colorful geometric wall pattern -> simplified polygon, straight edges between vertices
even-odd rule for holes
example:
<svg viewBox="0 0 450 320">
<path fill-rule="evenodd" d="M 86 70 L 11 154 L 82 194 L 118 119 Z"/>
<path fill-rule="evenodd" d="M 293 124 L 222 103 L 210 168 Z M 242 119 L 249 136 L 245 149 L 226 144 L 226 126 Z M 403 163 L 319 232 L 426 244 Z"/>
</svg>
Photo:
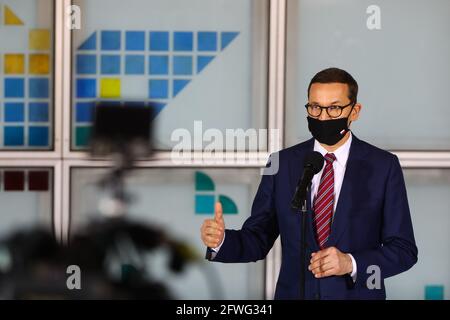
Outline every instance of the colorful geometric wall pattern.
<svg viewBox="0 0 450 320">
<path fill-rule="evenodd" d="M 216 199 L 214 192 L 215 192 L 215 185 L 213 181 L 209 176 L 202 172 L 198 171 L 195 174 L 195 214 L 214 214 L 214 210 Z M 238 210 L 237 206 L 231 198 L 224 195 L 218 195 L 218 201 L 221 202 L 223 210 L 223 214 L 237 214 Z"/>
<path fill-rule="evenodd" d="M 93 111 L 97 100 L 112 100 L 124 105 L 130 104 L 151 105 L 156 108 L 154 117 L 175 98 L 224 50 L 232 43 L 239 33 L 235 32 L 200 31 L 177 31 L 102 30 L 91 33 L 78 48 L 74 58 L 74 90 L 73 119 L 74 149 L 84 149 L 88 143 Z"/>
<path fill-rule="evenodd" d="M 14 35 L 19 34 L 24 38 L 19 39 L 28 45 L 20 52 L 8 52 L 8 40 L 2 43 L 0 79 L 2 83 L 3 91 L 0 97 L 0 147 L 8 149 L 49 149 L 52 143 L 50 126 L 51 122 L 52 100 L 51 96 L 52 78 L 52 30 L 45 29 L 27 28 L 25 23 L 11 7 L 5 5 L 0 8 L 2 16 L 0 28 L 2 33 L 7 33 L 14 29 Z"/>
</svg>

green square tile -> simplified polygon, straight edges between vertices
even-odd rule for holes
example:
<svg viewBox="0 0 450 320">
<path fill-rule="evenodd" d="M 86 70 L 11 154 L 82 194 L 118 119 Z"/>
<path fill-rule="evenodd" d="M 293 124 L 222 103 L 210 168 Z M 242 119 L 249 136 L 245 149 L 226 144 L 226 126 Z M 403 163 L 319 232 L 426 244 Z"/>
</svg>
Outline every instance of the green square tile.
<svg viewBox="0 0 450 320">
<path fill-rule="evenodd" d="M 444 300 L 444 286 L 442 285 L 426 285 L 425 288 L 425 300 Z"/>
<path fill-rule="evenodd" d="M 78 127 L 76 128 L 75 139 L 75 145 L 78 147 L 86 147 L 89 145 L 89 141 L 91 133 L 91 127 Z"/>
</svg>

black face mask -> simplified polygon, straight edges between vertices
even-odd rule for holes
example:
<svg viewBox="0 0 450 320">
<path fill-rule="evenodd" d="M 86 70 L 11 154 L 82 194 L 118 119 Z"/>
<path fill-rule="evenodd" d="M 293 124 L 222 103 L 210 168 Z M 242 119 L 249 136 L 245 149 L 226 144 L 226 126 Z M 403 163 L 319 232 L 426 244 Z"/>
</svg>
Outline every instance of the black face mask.
<svg viewBox="0 0 450 320">
<path fill-rule="evenodd" d="M 348 118 L 342 118 L 322 121 L 308 116 L 307 118 L 308 122 L 308 127 L 313 137 L 321 143 L 328 145 L 334 145 L 340 141 L 350 129 L 348 127 Z"/>
</svg>

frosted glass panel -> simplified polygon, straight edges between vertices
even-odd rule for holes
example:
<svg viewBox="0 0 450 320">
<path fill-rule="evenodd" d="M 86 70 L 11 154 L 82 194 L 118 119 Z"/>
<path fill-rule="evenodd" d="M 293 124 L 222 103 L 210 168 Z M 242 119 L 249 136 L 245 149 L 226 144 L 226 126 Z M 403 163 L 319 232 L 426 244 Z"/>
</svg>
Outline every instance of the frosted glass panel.
<svg viewBox="0 0 450 320">
<path fill-rule="evenodd" d="M 127 179 L 128 189 L 133 196 L 133 202 L 129 209 L 129 216 L 159 227 L 170 235 L 190 245 L 202 257 L 200 265 L 193 265 L 180 275 L 175 275 L 169 272 L 163 262 L 163 255 L 149 256 L 149 272 L 155 279 L 162 279 L 177 299 L 263 299 L 264 265 L 263 261 L 247 264 L 231 264 L 211 263 L 203 259 L 206 250 L 200 238 L 200 228 L 204 219 L 213 217 L 214 201 L 220 199 L 223 204 L 226 228 L 239 229 L 250 213 L 252 202 L 260 180 L 259 169 L 138 169 Z M 88 221 L 90 217 L 99 217 L 98 206 L 107 195 L 97 187 L 97 182 L 106 171 L 102 169 L 90 169 L 72 168 L 71 233 Z M 207 281 L 211 281 L 208 275 L 217 280 L 212 282 L 218 290 L 212 291 Z"/>
<path fill-rule="evenodd" d="M 41 226 L 45 227 L 50 229 L 52 220 L 52 196 L 53 186 L 52 170 L 45 168 L 0 168 L 0 214 L 1 218 L 0 223 L 0 237 L 6 236 L 20 229 Z"/>
<path fill-rule="evenodd" d="M 406 184 L 418 251 L 418 262 L 411 270 L 392 278 L 386 280 L 386 290 L 388 299 L 437 299 L 442 298 L 450 301 L 450 252 L 448 248 L 450 241 L 450 198 L 450 170 L 426 169 L 404 169 Z"/>
<path fill-rule="evenodd" d="M 83 150 L 88 144 L 92 121 L 92 111 L 95 100 L 108 100 L 157 105 L 155 148 L 168 151 L 180 141 L 171 141 L 172 131 L 182 128 L 194 133 L 194 121 L 201 121 L 203 130 L 215 128 L 225 133 L 225 129 L 265 128 L 267 108 L 266 94 L 267 60 L 268 0 L 195 0 L 191 1 L 179 0 L 106 0 L 84 1 L 78 0 L 73 2 L 81 7 L 82 15 L 82 29 L 73 31 L 72 145 L 73 149 Z"/>
<path fill-rule="evenodd" d="M 360 87 L 359 100 L 363 106 L 360 119 L 351 126 L 357 136 L 382 148 L 419 150 L 442 149 L 450 150 L 449 102 L 450 93 L 448 89 L 450 82 L 450 21 L 447 16 L 450 11 L 450 2 L 446 0 L 399 0 L 395 1 L 385 0 L 376 1 L 356 0 L 329 1 L 324 0 L 288 0 L 287 79 L 286 144 L 292 145 L 310 137 L 307 127 L 306 113 L 303 107 L 307 100 L 307 87 L 314 74 L 321 70 L 332 66 L 345 69 L 354 76 Z M 365 12 L 370 5 L 378 5 L 380 16 L 378 21 L 374 11 Z M 370 30 L 367 25 L 369 19 L 369 27 L 379 21 L 381 29 Z"/>
</svg>

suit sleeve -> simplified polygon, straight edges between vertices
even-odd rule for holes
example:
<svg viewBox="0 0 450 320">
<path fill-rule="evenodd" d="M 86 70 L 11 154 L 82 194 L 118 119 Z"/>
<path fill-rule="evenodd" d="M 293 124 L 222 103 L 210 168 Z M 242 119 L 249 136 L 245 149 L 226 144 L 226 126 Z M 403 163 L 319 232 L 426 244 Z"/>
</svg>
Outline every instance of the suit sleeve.
<svg viewBox="0 0 450 320">
<path fill-rule="evenodd" d="M 211 249 L 207 249 L 206 258 L 213 261 L 233 263 L 236 262 L 249 262 L 264 259 L 272 247 L 279 233 L 275 207 L 275 175 L 263 175 L 255 197 L 253 203 L 250 216 L 245 222 L 240 230 L 235 230 L 225 229 L 225 240 L 222 245 L 216 256 L 212 260 Z M 270 165 L 270 159 L 268 165 Z"/>
<path fill-rule="evenodd" d="M 417 257 L 418 251 L 415 242 L 405 184 L 401 167 L 398 158 L 394 155 L 392 158 L 385 190 L 385 196 L 383 212 L 383 220 L 381 234 L 382 243 L 379 248 L 375 248 L 370 250 L 352 253 L 357 265 L 357 282 L 359 285 L 366 286 L 367 278 L 373 274 L 372 266 L 379 267 L 382 279 L 396 275 L 409 269 L 417 262 Z"/>
</svg>

